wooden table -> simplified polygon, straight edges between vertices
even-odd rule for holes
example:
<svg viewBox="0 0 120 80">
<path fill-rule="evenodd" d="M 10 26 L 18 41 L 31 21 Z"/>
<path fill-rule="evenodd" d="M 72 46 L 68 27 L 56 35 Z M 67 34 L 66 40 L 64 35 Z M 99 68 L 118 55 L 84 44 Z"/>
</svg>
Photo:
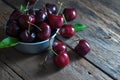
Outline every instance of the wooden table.
<svg viewBox="0 0 120 80">
<path fill-rule="evenodd" d="M 43 52 L 37 55 L 28 55 L 22 54 L 22 53 L 15 50 L 14 48 L 0 49 L 0 80 L 120 80 L 120 0 L 60 0 L 64 2 L 64 7 L 73 7 L 77 9 L 78 13 L 77 20 L 76 18 L 73 22 L 79 23 L 86 24 L 89 28 L 83 31 L 79 32 L 73 37 L 69 39 L 64 38 L 59 35 L 57 35 L 56 40 L 65 42 L 68 48 L 68 52 L 71 60 L 69 65 L 62 69 L 59 69 L 54 66 L 53 61 L 52 63 L 53 58 L 51 57 L 48 58 L 48 61 L 44 68 L 41 67 L 41 64 L 44 59 L 45 55 L 50 52 L 49 51 Z M 3 29 L 7 20 L 14 8 L 18 8 L 21 4 L 25 4 L 24 0 L 0 0 L 0 40 L 1 40 L 6 37 L 5 33 L 4 33 Z M 83 57 L 78 56 L 73 50 L 74 46 L 75 48 L 76 42 L 73 40 L 77 38 L 83 39 L 87 39 L 92 49 L 91 49 L 90 53 Z M 38 8 L 46 2 L 57 3 L 57 0 L 39 0 L 39 2 L 37 5 Z"/>
</svg>

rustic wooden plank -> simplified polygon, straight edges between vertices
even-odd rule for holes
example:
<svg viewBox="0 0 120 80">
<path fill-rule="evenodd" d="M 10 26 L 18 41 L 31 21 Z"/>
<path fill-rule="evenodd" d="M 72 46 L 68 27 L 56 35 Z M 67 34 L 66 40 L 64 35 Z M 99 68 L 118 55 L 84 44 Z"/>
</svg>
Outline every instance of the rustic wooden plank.
<svg viewBox="0 0 120 80">
<path fill-rule="evenodd" d="M 0 61 L 0 80 L 23 80 L 23 79 L 19 77 L 16 73 L 13 72 L 10 68 Z"/>
<path fill-rule="evenodd" d="M 19 54 L 19 52 L 13 50 L 15 49 L 11 48 L 9 49 L 1 50 L 2 55 L 1 59 L 7 64 L 21 76 L 23 77 L 23 79 L 29 80 L 33 79 L 31 77 L 35 78 L 35 80 L 41 78 L 46 77 L 46 80 L 56 78 L 56 80 L 61 80 L 61 78 L 64 80 L 68 79 L 72 80 L 74 79 L 76 80 L 81 79 L 86 80 L 90 78 L 92 80 L 109 80 L 109 77 L 92 65 L 84 59 L 80 59 L 79 61 L 75 61 L 75 63 L 71 63 L 69 66 L 64 69 L 59 71 L 59 73 L 53 65 L 50 65 L 53 63 L 47 64 L 51 67 L 46 67 L 51 69 L 48 69 L 48 72 L 47 72 L 42 75 L 43 72 L 39 71 L 40 67 L 39 66 L 41 62 L 41 58 L 44 58 L 40 56 L 42 55 L 32 56 L 27 56 Z M 114 74 L 116 72 L 111 71 L 111 70 L 106 68 L 106 65 L 107 65 L 108 68 L 110 65 L 112 60 L 111 56 L 110 58 L 106 57 L 98 56 L 95 52 L 96 50 L 99 54 L 102 52 L 97 51 L 97 47 L 98 49 L 99 47 L 101 51 L 102 50 L 101 47 L 104 44 L 99 43 L 99 45 L 96 45 L 94 42 L 94 40 L 97 40 L 101 42 L 103 41 L 99 38 L 102 38 L 110 35 L 107 34 L 109 33 L 98 34 L 91 35 L 95 32 L 92 32 L 92 30 L 97 32 L 100 30 L 98 29 L 103 30 L 103 29 L 99 28 L 100 25 L 104 24 L 105 28 L 106 23 L 102 22 L 101 19 L 100 15 L 96 15 L 95 12 L 96 11 L 91 11 L 91 9 L 85 6 L 84 2 L 81 3 L 81 2 L 74 0 L 74 1 L 72 0 L 68 1 L 64 1 L 65 5 L 66 3 L 65 7 L 74 7 L 81 11 L 79 11 L 79 15 L 75 21 L 73 22 L 78 22 L 80 21 L 82 23 L 87 23 L 87 25 L 92 26 L 87 30 L 86 30 L 87 32 L 80 33 L 81 38 L 86 38 L 88 39 L 89 37 L 93 39 L 89 39 L 90 44 L 94 44 L 93 48 L 91 49 L 93 49 L 91 53 L 92 54 L 87 55 L 88 56 L 87 58 L 92 62 L 96 64 L 96 65 L 106 71 L 108 73 L 110 72 L 110 75 L 114 75 L 112 76 L 116 78 L 119 78 L 118 74 Z M 72 42 L 74 42 L 70 39 L 67 41 L 65 38 L 65 42 L 68 44 Z M 111 60 L 110 62 L 108 61 L 110 64 L 106 64 L 105 65 L 106 61 L 108 60 Z M 72 75 L 67 78 L 64 74 Z M 74 48 L 75 44 L 72 44 L 70 47 Z M 79 67 L 83 67 L 83 69 L 82 70 L 78 68 Z M 100 73 L 102 75 L 96 75 L 96 73 Z M 74 65 L 78 64 L 78 63 L 82 65 L 77 65 L 77 67 L 75 66 Z M 101 65 L 101 61 L 104 63 L 103 65 Z M 73 72 L 72 71 L 77 73 L 75 74 L 70 72 Z M 57 1 L 53 1 L 54 3 L 57 3 Z M 38 75 L 39 74 L 40 75 L 36 76 L 36 71 Z M 114 37 L 119 37 L 115 35 L 117 34 L 113 34 L 116 36 Z M 13 54 L 11 54 L 7 52 L 11 52 Z M 112 66 L 113 70 L 114 70 L 113 64 Z M 91 59 L 93 58 L 94 55 L 95 59 Z M 107 51 L 103 53 L 106 54 Z M 88 74 L 88 73 L 92 73 L 93 74 Z M 52 1 L 48 1 L 48 2 L 52 2 Z M 117 58 L 119 59 L 119 55 Z M 118 63 L 115 63 L 118 65 L 119 61 Z M 75 68 L 71 67 L 72 66 L 74 66 L 74 67 Z M 60 39 L 64 40 L 63 38 Z M 34 62 L 34 65 L 30 65 L 33 64 Z M 43 2 L 39 3 L 42 4 L 42 3 Z M 98 21 L 98 22 L 96 21 L 97 19 Z M 76 38 L 76 37 L 77 36 L 73 37 Z M 94 52 L 93 55 L 92 52 Z M 91 66 L 92 68 L 92 69 L 90 68 Z M 78 76 L 79 74 L 80 76 L 80 77 Z M 84 76 L 85 74 L 86 76 L 86 77 Z M 95 36 L 98 35 L 97 37 Z M 1 39 L 3 38 L 2 36 Z M 120 39 L 116 40 L 117 41 Z M 110 41 L 112 42 L 111 39 Z M 119 44 L 118 47 L 119 49 Z M 103 60 L 100 59 L 105 59 Z M 105 70 L 110 70 L 108 71 Z M 48 75 L 51 74 L 53 75 Z M 100 24 L 99 22 L 100 20 Z M 102 35 L 104 34 L 104 36 Z M 111 45 L 113 45 L 112 43 Z M 110 47 L 109 49 L 111 49 Z M 39 60 L 40 62 L 38 62 Z M 117 77 L 115 76 L 117 75 Z M 114 41 L 114 38 L 113 39 Z M 85 71 L 86 70 L 88 71 Z M 41 77 L 42 76 L 44 77 Z M 55 77 L 56 76 L 58 77 Z"/>
<path fill-rule="evenodd" d="M 14 9 L 9 8 L 8 10 L 8 6 L 1 1 L 0 2 L 0 11 L 1 9 L 0 16 L 0 40 L 1 40 L 5 37 L 6 37 L 5 33 L 4 32 L 4 27 L 7 19 L 8 19 L 10 12 Z M 7 65 L 0 61 L 0 80 L 23 80 L 20 76 L 15 73 L 12 69 L 7 66 Z M 1 50 L 0 53 L 1 54 L 2 54 Z M 9 12 L 9 13 L 8 14 L 8 12 Z"/>
<path fill-rule="evenodd" d="M 10 67 L 25 80 L 53 80 L 51 79 L 60 80 L 89 80 L 87 79 L 92 80 L 112 80 L 109 76 L 105 74 L 97 68 L 95 67 L 87 61 L 84 59 L 75 54 L 73 51 L 68 48 L 68 51 L 70 58 L 71 61 L 69 65 L 62 69 L 60 69 L 56 68 L 54 64 L 53 63 L 53 56 L 50 56 L 48 59 L 48 61 L 44 68 L 41 67 L 41 63 L 42 63 L 47 53 L 50 53 L 48 52 L 50 51 L 41 53 L 38 55 L 28 55 L 22 54 L 15 50 L 13 49 L 15 48 L 7 48 L 9 49 L 1 50 L 2 55 L 1 53 L 0 59 L 3 61 Z M 12 53 L 7 53 L 10 52 Z"/>
<path fill-rule="evenodd" d="M 119 14 L 120 16 L 120 9 L 119 6 L 120 8 L 120 4 L 119 0 L 108 0 L 110 1 L 106 0 L 98 0 L 98 1 L 107 7 L 113 10 Z"/>
<path fill-rule="evenodd" d="M 120 15 L 119 15 L 113 11 L 109 9 L 95 0 L 89 0 L 91 1 L 85 0 L 82 0 L 78 1 L 70 2 L 72 3 L 71 7 L 73 6 L 78 9 L 78 12 L 79 14 L 77 18 L 74 22 L 77 22 L 85 24 L 89 26 L 89 29 L 86 30 L 82 32 L 77 32 L 79 33 L 75 34 L 79 36 L 75 36 L 70 39 L 66 39 L 61 37 L 62 36 L 58 36 L 58 40 L 59 39 L 66 42 L 71 48 L 74 48 L 76 44 L 77 43 L 73 40 L 77 38 L 83 39 L 81 38 L 83 38 L 87 39 L 90 44 L 92 48 L 91 52 L 86 56 L 87 59 L 99 67 L 113 77 L 117 79 L 120 79 L 120 70 L 119 72 L 120 66 L 120 61 L 119 63 L 120 55 L 120 30 L 119 21 Z M 97 4 L 94 4 L 95 3 Z M 108 15 L 105 15 L 106 14 Z"/>
</svg>

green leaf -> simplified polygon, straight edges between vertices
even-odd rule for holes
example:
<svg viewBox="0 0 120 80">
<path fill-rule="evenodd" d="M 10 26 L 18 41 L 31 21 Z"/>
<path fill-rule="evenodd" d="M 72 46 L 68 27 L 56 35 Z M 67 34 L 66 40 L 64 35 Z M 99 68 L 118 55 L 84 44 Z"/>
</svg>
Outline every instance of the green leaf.
<svg viewBox="0 0 120 80">
<path fill-rule="evenodd" d="M 86 29 L 87 28 L 89 28 L 87 26 L 83 24 L 76 23 L 72 25 L 74 26 L 72 27 L 74 27 L 76 32 L 82 31 Z"/>
<path fill-rule="evenodd" d="M 19 40 L 15 38 L 11 37 L 8 37 L 6 38 L 1 41 L 0 42 L 0 48 L 6 48 L 14 46 L 18 44 Z"/>
<path fill-rule="evenodd" d="M 26 13 L 26 9 L 22 4 L 20 7 L 20 11 L 24 13 Z"/>
</svg>

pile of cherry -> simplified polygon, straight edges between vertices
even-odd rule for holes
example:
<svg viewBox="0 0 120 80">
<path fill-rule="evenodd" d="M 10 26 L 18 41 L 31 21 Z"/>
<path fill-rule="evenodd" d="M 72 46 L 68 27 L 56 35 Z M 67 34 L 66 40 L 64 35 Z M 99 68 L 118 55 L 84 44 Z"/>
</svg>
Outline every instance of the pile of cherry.
<svg viewBox="0 0 120 80">
<path fill-rule="evenodd" d="M 66 38 L 69 38 L 75 35 L 75 31 L 74 27 L 70 24 L 64 23 L 66 22 L 74 20 L 77 16 L 77 12 L 75 8 L 65 8 L 60 14 L 60 11 L 55 4 L 47 3 L 43 9 L 33 9 L 35 8 L 28 9 L 27 7 L 26 11 L 22 11 L 19 9 L 15 9 L 10 16 L 8 21 L 7 23 L 6 34 L 9 36 L 14 37 L 19 39 L 19 41 L 24 42 L 25 42 L 29 43 L 42 41 L 48 39 L 54 34 L 57 29 L 60 29 L 59 34 L 60 32 L 60 35 Z M 61 68 L 65 67 L 70 61 L 70 59 L 67 52 L 67 48 L 64 42 L 54 42 L 52 48 L 52 49 L 56 54 L 54 61 L 55 65 Z M 75 52 L 82 56 L 86 55 L 90 50 L 90 47 L 87 41 L 83 39 L 81 40 L 80 40 L 78 45 L 74 48 Z M 31 5 L 35 3 L 36 2 L 29 2 L 32 1 L 36 1 L 34 0 L 27 0 Z"/>
</svg>

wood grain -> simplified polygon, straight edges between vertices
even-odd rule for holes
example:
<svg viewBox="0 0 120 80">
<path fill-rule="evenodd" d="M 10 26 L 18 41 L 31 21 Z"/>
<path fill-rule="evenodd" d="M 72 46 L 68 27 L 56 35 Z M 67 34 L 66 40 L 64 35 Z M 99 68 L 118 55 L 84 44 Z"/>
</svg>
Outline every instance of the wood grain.
<svg viewBox="0 0 120 80">
<path fill-rule="evenodd" d="M 64 7 L 73 7 L 77 9 L 78 10 L 78 14 L 77 19 L 72 22 L 86 24 L 89 28 L 86 30 L 75 34 L 77 35 L 69 39 L 66 39 L 58 35 L 57 38 L 58 39 L 65 42 L 71 49 L 75 49 L 73 48 L 78 44 L 73 40 L 78 38 L 82 39 L 83 38 L 87 39 L 92 48 L 91 52 L 87 55 L 85 57 L 88 61 L 86 61 L 84 58 L 75 60 L 77 55 L 72 51 L 69 48 L 69 51 L 72 61 L 67 67 L 61 70 L 56 69 L 51 60 L 51 57 L 47 65 L 47 72 L 41 71 L 39 66 L 45 55 L 44 53 L 48 53 L 46 51 L 42 54 L 33 56 L 23 55 L 19 52 L 16 51 L 12 48 L 3 50 L 5 49 L 0 50 L 2 54 L 1 60 L 6 63 L 10 67 L 24 79 L 27 80 L 36 80 L 40 79 L 47 80 L 52 80 L 53 78 L 56 80 L 68 80 L 66 79 L 73 80 L 108 80 L 112 79 L 108 77 L 105 73 L 106 73 L 110 76 L 115 79 L 120 79 L 120 61 L 119 63 L 120 57 L 120 22 L 120 18 L 119 9 L 116 9 L 119 7 L 119 3 L 116 2 L 119 0 L 113 1 L 115 0 L 109 0 L 113 3 L 111 3 L 106 0 L 107 1 L 99 0 L 71 0 L 67 1 L 60 0 L 64 2 Z M 21 0 L 5 0 L 13 6 L 18 8 L 21 3 L 26 4 Z M 43 0 L 39 0 L 39 2 L 36 7 L 42 7 L 40 6 L 47 2 L 56 3 L 58 2 L 55 0 L 49 0 L 45 1 Z M 0 22 L 2 23 L 0 26 L 3 27 L 6 18 L 8 18 L 8 17 L 12 10 L 10 9 L 5 8 L 6 12 L 8 12 L 5 19 L 3 17 Z M 1 36 L 0 38 L 1 40 L 4 36 L 5 38 L 4 33 L 1 29 L 2 38 Z M 0 13 L 4 16 L 4 11 Z M 103 72 L 99 70 L 99 68 L 104 71 Z M 109 6 L 108 4 L 115 4 Z M 13 53 L 11 54 L 7 53 L 9 52 Z M 74 53 L 74 56 L 71 56 L 73 53 Z M 2 7 L 0 4 L 1 8 L 3 8 L 3 4 Z M 66 75 L 70 75 L 68 76 L 66 78 Z M 89 61 L 92 63 L 87 62 Z M 98 68 L 94 67 L 97 66 Z M 98 73 L 99 75 L 96 74 Z"/>
<path fill-rule="evenodd" d="M 24 80 L 21 78 L 15 73 L 6 65 L 0 61 L 0 80 Z"/>
<path fill-rule="evenodd" d="M 74 39 L 78 38 L 83 39 L 81 38 L 87 39 L 90 44 L 92 48 L 91 52 L 85 57 L 89 60 L 89 61 L 93 63 L 106 72 L 113 77 L 117 79 L 120 79 L 120 70 L 119 72 L 120 66 L 120 61 L 119 63 L 120 57 L 120 33 L 119 18 L 120 16 L 116 13 L 95 0 L 90 1 L 84 0 L 80 0 L 82 1 L 77 1 L 72 5 L 70 6 L 73 6 L 78 9 L 79 16 L 77 18 L 74 22 L 77 22 L 85 24 L 90 28 L 82 32 L 78 32 L 76 35 L 78 36 L 75 36 L 70 39 L 65 39 L 60 36 L 58 36 L 58 40 L 59 39 L 63 41 L 67 43 L 66 44 L 72 48 L 73 48 L 77 45 Z M 95 3 L 97 4 L 94 4 Z"/>
<path fill-rule="evenodd" d="M 70 61 L 71 60 L 69 65 L 62 69 L 57 68 L 53 63 L 53 56 L 51 55 L 48 59 L 47 63 L 44 68 L 41 65 L 47 53 L 50 53 L 48 52 L 50 51 L 41 53 L 38 55 L 28 55 L 22 54 L 17 51 L 14 50 L 14 48 L 8 48 L 10 49 L 2 50 L 1 51 L 2 55 L 0 57 L 1 60 L 3 61 L 10 67 L 18 74 L 23 78 L 21 79 L 28 80 L 53 80 L 51 79 L 60 80 L 69 80 L 67 79 L 72 80 L 114 80 L 112 79 L 102 72 L 102 71 L 95 67 L 87 61 L 84 59 L 75 54 L 73 51 L 68 48 L 68 52 L 70 57 Z M 10 54 L 6 52 L 8 52 L 13 52 Z"/>
</svg>

